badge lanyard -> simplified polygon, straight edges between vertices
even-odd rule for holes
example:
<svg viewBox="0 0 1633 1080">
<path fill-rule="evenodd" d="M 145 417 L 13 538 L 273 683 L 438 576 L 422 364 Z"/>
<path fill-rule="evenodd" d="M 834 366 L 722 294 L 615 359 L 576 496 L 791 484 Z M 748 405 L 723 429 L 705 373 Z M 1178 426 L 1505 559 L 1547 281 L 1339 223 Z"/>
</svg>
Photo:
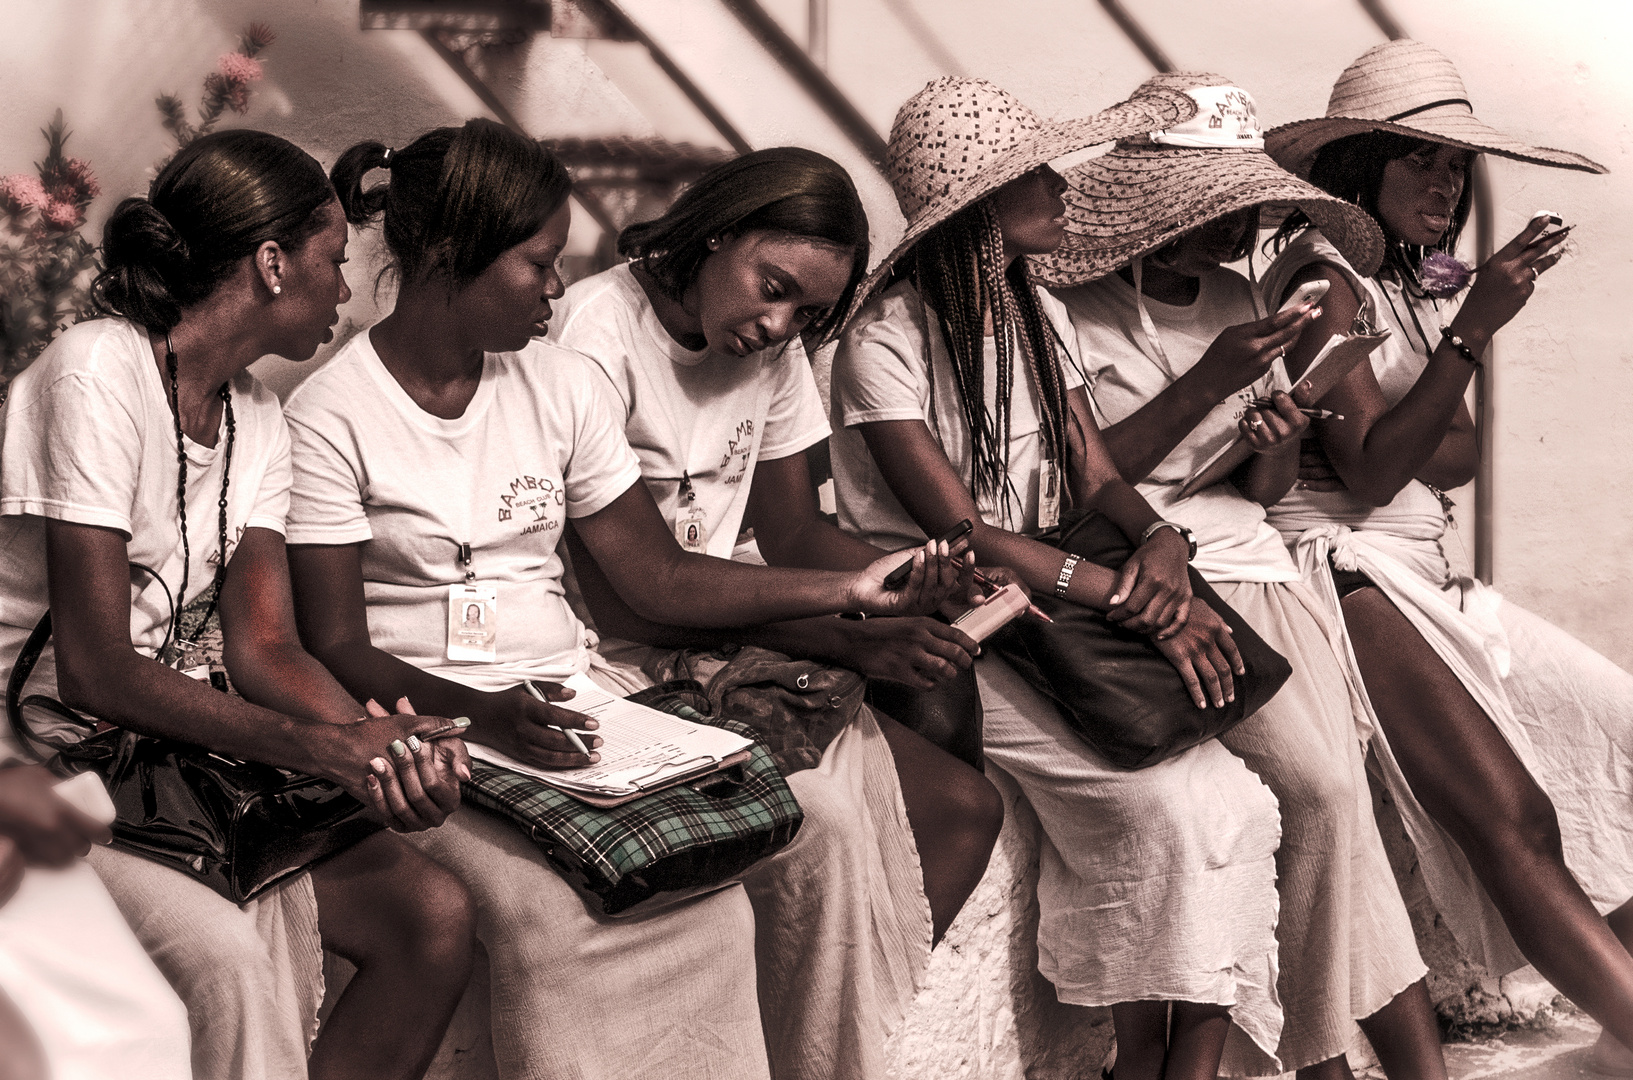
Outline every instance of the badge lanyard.
<svg viewBox="0 0 1633 1080">
<path fill-rule="evenodd" d="M 464 572 L 464 582 L 449 586 L 448 631 L 446 654 L 448 659 L 471 662 L 494 662 L 497 657 L 497 584 L 478 582 L 474 571 L 472 545 L 467 541 L 458 543 L 456 559 Z"/>
<path fill-rule="evenodd" d="M 676 510 L 675 533 L 677 541 L 685 551 L 701 554 L 705 553 L 708 539 L 705 514 L 703 508 L 697 504 L 695 488 L 688 472 L 684 471 L 679 488 L 680 503 Z"/>
</svg>

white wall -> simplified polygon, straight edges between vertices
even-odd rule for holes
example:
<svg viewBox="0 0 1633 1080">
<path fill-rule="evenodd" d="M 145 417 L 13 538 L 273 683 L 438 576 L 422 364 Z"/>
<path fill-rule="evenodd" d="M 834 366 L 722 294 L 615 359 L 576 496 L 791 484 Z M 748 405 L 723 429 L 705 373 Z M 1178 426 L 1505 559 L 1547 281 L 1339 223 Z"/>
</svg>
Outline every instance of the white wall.
<svg viewBox="0 0 1633 1080">
<path fill-rule="evenodd" d="M 1622 329 L 1633 278 L 1633 142 L 1625 112 L 1633 87 L 1624 57 L 1633 40 L 1633 8 L 1611 0 L 1389 0 L 1407 31 L 1452 55 L 1481 118 L 1520 137 L 1585 153 L 1613 169 L 1605 178 L 1493 162 L 1499 234 L 1513 233 L 1536 208 L 1548 206 L 1575 223 L 1578 254 L 1547 275 L 1530 307 L 1498 338 L 1496 580 L 1503 591 L 1571 630 L 1625 666 L 1633 666 L 1633 562 L 1625 554 L 1633 540 L 1633 437 L 1621 420 L 1633 414 L 1633 349 Z M 242 122 L 285 134 L 328 163 L 349 143 L 369 136 L 397 145 L 426 128 L 483 113 L 479 102 L 412 33 L 357 31 L 355 0 L 59 0 L 49 3 L 2 0 L 0 9 L 0 174 L 27 169 L 43 150 L 36 131 L 61 104 L 75 130 L 70 152 L 92 161 L 108 194 L 92 208 L 96 224 L 120 196 L 146 187 L 149 165 L 169 149 L 151 99 L 167 89 L 196 100 L 199 80 L 251 18 L 269 22 L 281 36 L 266 54 L 268 74 Z M 928 24 L 963 72 L 995 79 L 1042 113 L 1062 116 L 1109 105 L 1149 74 L 1149 67 L 1091 0 L 830 0 L 829 71 L 882 133 L 898 104 L 945 66 L 909 33 L 903 9 Z M 1129 6 L 1177 65 L 1224 73 L 1253 90 L 1268 124 L 1321 114 L 1331 82 L 1350 60 L 1382 37 L 1353 0 L 1253 0 L 1226 6 L 1205 0 L 1144 0 Z M 510 98 L 535 134 L 652 133 L 699 142 L 718 142 L 704 122 L 657 77 L 637 45 L 540 40 Z M 774 93 L 737 77 L 742 55 L 704 40 L 676 43 L 713 70 L 702 73 L 734 120 L 770 138 L 801 139 Z M 363 243 L 351 276 L 358 295 L 345 314 L 358 326 L 374 318 L 370 244 Z M 767 0 L 797 40 L 804 37 L 804 0 Z M 887 202 L 869 198 L 877 234 L 891 240 L 901 225 Z M 1473 547 L 1471 499 L 1450 542 Z M 289 370 L 270 365 L 275 382 L 289 384 Z M 676 4 L 713 5 L 718 0 L 670 0 Z"/>
</svg>

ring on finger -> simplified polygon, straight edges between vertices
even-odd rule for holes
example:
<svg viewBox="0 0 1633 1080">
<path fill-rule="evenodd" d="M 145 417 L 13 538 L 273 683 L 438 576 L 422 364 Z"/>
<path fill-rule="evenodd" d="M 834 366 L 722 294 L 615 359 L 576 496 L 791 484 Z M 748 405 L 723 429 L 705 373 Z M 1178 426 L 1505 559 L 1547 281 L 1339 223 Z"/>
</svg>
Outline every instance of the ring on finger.
<svg viewBox="0 0 1633 1080">
<path fill-rule="evenodd" d="M 1536 265 L 1532 265 L 1527 267 L 1531 275 L 1534 282 L 1539 279 L 1540 273 Z"/>
</svg>

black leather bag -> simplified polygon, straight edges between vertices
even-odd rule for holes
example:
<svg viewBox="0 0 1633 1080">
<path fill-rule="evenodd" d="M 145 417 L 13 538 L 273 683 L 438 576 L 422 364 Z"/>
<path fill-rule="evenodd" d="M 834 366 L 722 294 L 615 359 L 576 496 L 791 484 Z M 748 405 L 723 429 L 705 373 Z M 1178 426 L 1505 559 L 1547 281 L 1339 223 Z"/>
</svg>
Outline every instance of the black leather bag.
<svg viewBox="0 0 1633 1080">
<path fill-rule="evenodd" d="M 984 713 L 972 666 L 961 670 L 951 679 L 938 684 L 930 690 L 918 690 L 899 683 L 876 679 L 867 680 L 866 703 L 892 718 L 944 751 L 979 769 L 984 765 L 983 737 Z"/>
<path fill-rule="evenodd" d="M 1052 700 L 1083 740 L 1114 764 L 1131 769 L 1145 768 L 1226 732 L 1265 705 L 1292 674 L 1289 662 L 1264 641 L 1241 616 L 1221 600 L 1194 568 L 1189 575 L 1195 598 L 1211 607 L 1230 626 L 1247 674 L 1235 677 L 1235 701 L 1198 709 L 1178 673 L 1146 635 L 1123 629 L 1092 609 L 1042 593 L 1033 594 L 1034 603 L 1056 621 L 1052 624 L 1026 618 L 1014 620 L 983 644 L 1006 660 L 1036 689 Z M 1036 538 L 1111 570 L 1120 568 L 1134 550 L 1122 532 L 1106 518 L 1094 512 L 1066 511 L 1059 527 Z"/>
<path fill-rule="evenodd" d="M 12 729 L 23 746 L 46 747 L 55 752 L 46 765 L 61 776 L 91 770 L 103 778 L 118 814 L 112 829 L 114 846 L 166 865 L 196 879 L 234 903 L 242 903 L 383 828 L 358 801 L 332 782 L 270 765 L 239 761 L 194 745 L 113 728 L 98 732 L 96 722 L 44 695 L 21 696 L 24 685 L 51 634 L 49 611 L 28 638 L 13 668 L 6 690 L 6 710 Z M 24 710 L 43 709 L 88 731 L 79 741 L 51 741 L 31 730 Z"/>
</svg>

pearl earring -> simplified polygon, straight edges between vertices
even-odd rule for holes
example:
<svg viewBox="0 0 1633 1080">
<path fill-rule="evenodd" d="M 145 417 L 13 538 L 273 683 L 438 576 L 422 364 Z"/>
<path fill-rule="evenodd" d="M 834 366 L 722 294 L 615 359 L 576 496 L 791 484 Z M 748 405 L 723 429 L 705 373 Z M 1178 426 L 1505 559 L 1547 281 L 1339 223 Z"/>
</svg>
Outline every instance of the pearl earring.
<svg viewBox="0 0 1633 1080">
<path fill-rule="evenodd" d="M 718 250 L 720 246 L 720 239 L 717 237 L 711 237 L 706 242 L 706 246 L 711 250 Z"/>
<path fill-rule="evenodd" d="M 281 286 L 274 284 L 271 290 L 275 296 L 281 293 Z"/>
</svg>

